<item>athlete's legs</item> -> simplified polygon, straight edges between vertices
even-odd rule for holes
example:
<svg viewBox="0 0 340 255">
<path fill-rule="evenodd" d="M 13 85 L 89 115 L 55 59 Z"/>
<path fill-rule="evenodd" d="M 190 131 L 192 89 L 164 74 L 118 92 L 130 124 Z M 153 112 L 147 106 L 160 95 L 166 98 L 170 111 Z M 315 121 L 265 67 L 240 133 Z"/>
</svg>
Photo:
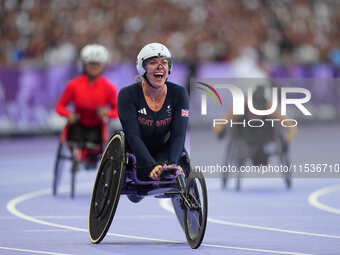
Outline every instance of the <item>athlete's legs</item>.
<svg viewBox="0 0 340 255">
<path fill-rule="evenodd" d="M 78 144 L 81 148 L 81 146 L 84 140 L 84 128 L 80 123 L 76 123 L 70 125 L 68 130 L 67 139 L 70 143 L 71 142 Z"/>
<path fill-rule="evenodd" d="M 99 126 L 91 127 L 85 127 L 85 141 L 90 143 L 97 144 L 101 144 L 102 140 L 102 129 L 101 125 L 97 125 Z"/>
</svg>

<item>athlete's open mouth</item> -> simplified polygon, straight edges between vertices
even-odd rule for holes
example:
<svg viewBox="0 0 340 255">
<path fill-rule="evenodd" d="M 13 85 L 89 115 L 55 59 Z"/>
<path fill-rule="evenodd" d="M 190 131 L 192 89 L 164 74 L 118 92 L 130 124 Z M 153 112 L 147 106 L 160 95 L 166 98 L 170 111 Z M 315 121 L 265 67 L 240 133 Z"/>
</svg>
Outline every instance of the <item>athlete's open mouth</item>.
<svg viewBox="0 0 340 255">
<path fill-rule="evenodd" d="M 154 77 L 160 79 L 162 79 L 164 76 L 164 74 L 162 73 L 154 73 Z"/>
</svg>

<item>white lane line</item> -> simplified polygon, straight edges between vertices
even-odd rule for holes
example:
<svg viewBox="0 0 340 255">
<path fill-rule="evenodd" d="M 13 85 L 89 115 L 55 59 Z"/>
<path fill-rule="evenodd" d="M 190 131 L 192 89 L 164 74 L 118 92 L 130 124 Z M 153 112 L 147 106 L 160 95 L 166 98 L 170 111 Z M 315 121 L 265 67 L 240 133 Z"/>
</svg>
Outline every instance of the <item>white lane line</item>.
<svg viewBox="0 0 340 255">
<path fill-rule="evenodd" d="M 42 196 L 51 194 L 50 189 L 46 189 L 24 194 L 11 200 L 7 204 L 7 210 L 12 214 L 22 219 L 33 222 L 39 224 L 65 229 L 82 232 L 88 232 L 88 229 L 84 229 L 70 226 L 66 225 L 57 224 L 37 219 L 31 216 L 25 214 L 17 210 L 16 207 L 19 204 L 25 201 Z M 294 252 L 280 251 L 270 250 L 251 248 L 232 246 L 228 246 L 211 244 L 203 243 L 202 246 L 218 248 L 238 250 L 243 250 L 256 252 L 260 251 L 264 253 L 280 254 L 287 255 L 312 255 L 314 254 Z M 110 232 L 106 234 L 110 236 L 122 237 L 131 239 L 135 239 L 161 242 L 177 244 L 183 244 L 183 241 L 178 241 L 146 237 L 142 236 L 129 235 L 113 233 Z"/>
<path fill-rule="evenodd" d="M 301 253 L 297 252 L 281 251 L 264 249 L 248 248 L 238 247 L 230 246 L 226 246 L 210 244 L 201 244 L 208 247 L 221 248 L 226 248 L 238 250 L 249 251 L 265 253 L 277 254 L 292 255 L 311 255 L 313 254 Z"/>
<path fill-rule="evenodd" d="M 60 229 L 29 229 L 27 230 L 23 230 L 23 232 L 61 232 L 70 231 L 72 230 Z"/>
<path fill-rule="evenodd" d="M 32 216 L 32 217 L 40 219 L 59 219 L 66 220 L 70 219 L 71 220 L 76 219 L 80 219 L 89 218 L 86 216 L 71 216 L 65 215 L 67 216 Z"/>
<path fill-rule="evenodd" d="M 46 195 L 50 195 L 51 193 L 50 189 L 44 189 L 46 190 L 41 190 L 29 193 L 24 194 L 20 196 L 9 201 L 6 206 L 8 211 L 12 214 L 22 219 L 39 224 L 54 227 L 70 230 L 88 233 L 88 229 L 86 229 L 59 224 L 48 222 L 43 220 L 37 219 L 31 216 L 25 214 L 17 210 L 16 207 L 19 204 L 27 200 L 28 200 L 42 196 Z M 171 243 L 183 243 L 179 241 L 168 240 L 138 236 L 121 234 L 113 233 L 107 233 L 107 235 L 126 238 L 138 239 L 151 241 L 155 241 Z"/>
<path fill-rule="evenodd" d="M 0 249 L 12 251 L 27 252 L 27 253 L 40 254 L 58 255 L 69 255 L 71 254 L 61 253 L 52 252 L 44 251 L 32 250 L 26 249 L 12 248 L 8 247 L 4 247 L 0 246 Z"/>
<path fill-rule="evenodd" d="M 320 197 L 333 192 L 338 191 L 340 190 L 340 185 L 334 185 L 336 186 L 331 186 L 319 189 L 309 195 L 308 200 L 309 204 L 312 206 L 325 211 L 336 214 L 340 214 L 340 209 L 329 206 L 322 203 L 319 200 Z"/>
<path fill-rule="evenodd" d="M 214 223 L 218 224 L 225 225 L 240 227 L 255 229 L 270 231 L 281 232 L 293 234 L 309 236 L 320 237 L 327 238 L 340 239 L 340 236 L 335 235 L 323 234 L 307 232 L 290 230 L 277 228 L 254 225 L 245 224 L 227 221 L 220 220 L 212 218 L 208 218 L 208 221 Z"/>
<path fill-rule="evenodd" d="M 40 219 L 59 219 L 66 220 L 71 219 L 69 220 L 77 219 L 81 219 L 88 218 L 88 216 L 32 216 L 32 217 Z M 0 220 L 18 220 L 18 217 L 10 216 L 3 216 L 5 217 L 0 217 Z"/>
<path fill-rule="evenodd" d="M 125 220 L 134 219 L 150 219 L 152 220 L 157 219 L 161 219 L 174 218 L 168 215 L 136 215 L 134 216 L 116 216 L 115 219 L 121 219 Z M 71 220 L 75 220 L 79 219 L 80 220 L 84 219 L 88 219 L 88 216 L 70 216 L 64 215 L 66 216 L 31 216 L 31 217 L 39 219 L 52 219 Z M 0 217 L 0 220 L 18 220 L 18 217 L 11 216 L 13 217 L 7 216 L 3 217 Z"/>
<path fill-rule="evenodd" d="M 245 224 L 234 222 L 216 219 L 208 217 L 208 221 L 214 223 L 218 224 L 225 225 L 240 227 L 256 229 L 270 231 L 282 232 L 287 233 L 301 235 L 312 236 L 328 238 L 340 239 L 340 236 L 335 235 L 323 234 L 307 232 L 297 231 L 290 230 L 277 228 L 254 225 Z M 172 213 L 174 213 L 174 211 L 170 199 L 162 199 L 160 202 L 161 207 L 166 210 Z"/>
</svg>

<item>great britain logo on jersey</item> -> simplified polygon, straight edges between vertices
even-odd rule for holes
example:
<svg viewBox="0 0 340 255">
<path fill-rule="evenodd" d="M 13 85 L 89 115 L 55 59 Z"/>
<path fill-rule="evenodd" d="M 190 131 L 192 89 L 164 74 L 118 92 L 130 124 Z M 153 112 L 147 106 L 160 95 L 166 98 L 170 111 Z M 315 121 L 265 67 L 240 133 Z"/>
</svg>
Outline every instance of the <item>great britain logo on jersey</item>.
<svg viewBox="0 0 340 255">
<path fill-rule="evenodd" d="M 189 117 L 189 110 L 187 109 L 181 109 L 181 116 L 184 117 Z"/>
</svg>

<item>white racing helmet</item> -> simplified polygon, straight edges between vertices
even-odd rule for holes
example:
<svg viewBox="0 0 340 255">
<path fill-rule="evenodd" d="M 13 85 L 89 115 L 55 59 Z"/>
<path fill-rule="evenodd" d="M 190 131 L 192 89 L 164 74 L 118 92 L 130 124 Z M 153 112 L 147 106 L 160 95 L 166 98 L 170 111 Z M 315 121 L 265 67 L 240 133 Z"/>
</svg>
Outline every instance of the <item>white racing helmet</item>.
<svg viewBox="0 0 340 255">
<path fill-rule="evenodd" d="M 107 50 L 104 46 L 97 44 L 90 44 L 83 47 L 80 54 L 81 60 L 84 63 L 94 62 L 99 63 L 105 64 L 108 63 L 109 59 L 109 54 Z"/>
<path fill-rule="evenodd" d="M 167 47 L 164 45 L 160 43 L 151 43 L 144 46 L 139 53 L 137 57 L 136 66 L 138 73 L 143 76 L 144 75 L 146 71 L 143 65 L 144 61 L 150 58 L 155 57 L 161 57 L 169 59 L 169 74 L 171 73 L 172 65 L 171 54 Z"/>
</svg>

